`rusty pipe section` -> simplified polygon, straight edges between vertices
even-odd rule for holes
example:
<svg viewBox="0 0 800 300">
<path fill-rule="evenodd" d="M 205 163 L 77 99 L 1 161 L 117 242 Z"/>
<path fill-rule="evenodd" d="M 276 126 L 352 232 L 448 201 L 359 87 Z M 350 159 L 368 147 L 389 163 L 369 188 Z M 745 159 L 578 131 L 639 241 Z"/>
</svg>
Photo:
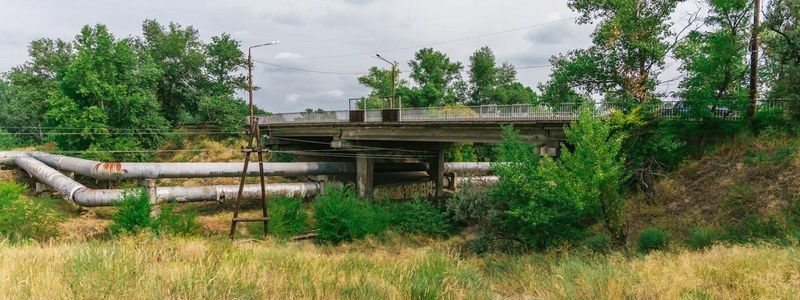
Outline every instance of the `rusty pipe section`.
<svg viewBox="0 0 800 300">
<path fill-rule="evenodd" d="M 0 162 L 19 156 L 30 156 L 54 168 L 92 178 L 103 180 L 178 178 L 240 177 L 244 163 L 132 163 L 102 162 L 41 152 L 0 152 Z M 300 162 L 296 163 L 264 163 L 265 174 L 271 176 L 339 175 L 354 174 L 356 167 L 354 162 Z M 461 163 L 445 163 L 445 173 L 472 174 L 485 174 L 491 172 L 492 163 L 482 162 L 465 162 Z M 405 164 L 405 166 L 386 164 L 376 166 L 376 172 L 423 171 L 428 168 L 423 164 Z M 248 176 L 258 176 L 258 164 L 250 164 L 247 172 Z"/>
<path fill-rule="evenodd" d="M 14 157 L 6 160 L 5 163 L 13 163 L 41 182 L 46 184 L 60 194 L 64 199 L 73 201 L 80 206 L 89 207 L 110 206 L 120 201 L 125 190 L 117 189 L 92 189 L 87 187 L 38 160 L 23 153 L 15 153 Z M 183 187 L 155 187 L 155 202 L 185 202 L 222 201 L 236 197 L 239 185 L 215 185 L 213 186 Z M 267 196 L 309 197 L 321 192 L 326 185 L 341 186 L 341 182 L 329 182 L 325 183 L 312 182 L 292 183 L 269 184 L 265 185 Z M 260 185 L 245 185 L 242 196 L 247 199 L 256 199 L 260 197 Z"/>
<path fill-rule="evenodd" d="M 52 167 L 65 171 L 73 172 L 80 175 L 97 179 L 106 180 L 177 178 L 239 177 L 242 173 L 243 163 L 136 163 L 100 162 L 78 158 L 41 152 L 29 152 L 28 155 Z M 346 162 L 311 162 L 307 163 L 264 163 L 264 171 L 266 175 L 277 176 L 326 175 L 339 175 L 355 173 L 355 164 Z M 248 176 L 258 176 L 258 164 L 249 164 L 247 172 Z M 5 155 L 18 155 L 24 152 L 12 152 Z"/>
</svg>

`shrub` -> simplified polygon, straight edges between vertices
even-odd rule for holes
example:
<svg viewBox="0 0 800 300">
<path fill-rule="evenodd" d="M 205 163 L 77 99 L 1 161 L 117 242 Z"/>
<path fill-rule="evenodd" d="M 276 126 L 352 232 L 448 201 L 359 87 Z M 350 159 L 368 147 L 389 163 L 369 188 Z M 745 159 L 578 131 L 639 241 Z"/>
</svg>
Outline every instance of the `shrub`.
<svg viewBox="0 0 800 300">
<path fill-rule="evenodd" d="M 642 230 L 640 233 L 638 240 L 638 250 L 644 253 L 648 253 L 654 250 L 663 250 L 667 248 L 668 242 L 668 238 L 667 234 L 664 230 L 657 228 L 651 228 L 653 227 Z"/>
<path fill-rule="evenodd" d="M 317 196 L 313 207 L 313 212 L 318 231 L 317 240 L 325 242 L 337 243 L 362 238 L 369 234 L 377 234 L 382 232 L 386 229 L 386 225 L 385 221 L 379 218 L 379 214 L 375 206 L 368 202 L 358 199 L 356 194 L 352 189 L 346 188 L 331 188 L 324 194 Z"/>
<path fill-rule="evenodd" d="M 0 183 L 0 238 L 6 238 L 12 241 L 18 241 L 30 239 L 39 240 L 44 240 L 57 236 L 57 224 L 63 217 L 52 209 L 50 202 L 45 199 L 37 199 L 33 200 L 23 195 L 25 187 L 19 184 L 11 182 Z"/>
<path fill-rule="evenodd" d="M 167 203 L 162 205 L 159 213 L 151 222 L 152 231 L 157 234 L 176 235 L 189 235 L 193 234 L 198 230 L 199 226 L 196 221 L 197 214 L 195 212 L 191 211 L 180 213 L 175 212 L 176 203 Z"/>
<path fill-rule="evenodd" d="M 688 238 L 687 243 L 690 248 L 696 250 L 704 249 L 712 246 L 715 242 L 719 240 L 720 236 L 718 232 L 713 229 L 709 229 L 697 228 L 692 230 Z"/>
<path fill-rule="evenodd" d="M 15 136 L 4 130 L 0 130 L 0 150 L 10 150 L 20 145 L 21 144 L 18 138 Z"/>
<path fill-rule="evenodd" d="M 143 189 L 126 190 L 120 202 L 116 205 L 118 209 L 112 218 L 113 223 L 109 226 L 112 233 L 116 234 L 128 232 L 129 233 L 134 233 L 151 226 L 151 215 L 152 206 L 147 192 Z"/>
<path fill-rule="evenodd" d="M 486 225 L 489 209 L 490 211 L 490 200 L 488 194 L 488 188 L 483 186 L 466 184 L 454 195 L 448 199 L 445 205 L 447 213 L 452 217 L 453 221 L 464 224 L 471 225 L 477 224 L 478 226 Z"/>
<path fill-rule="evenodd" d="M 269 216 L 269 233 L 282 238 L 290 237 L 305 231 L 307 227 L 306 222 L 307 216 L 305 212 L 302 208 L 302 200 L 293 198 L 278 198 L 268 202 Z"/>
<path fill-rule="evenodd" d="M 599 233 L 586 238 L 584 241 L 585 246 L 591 250 L 598 253 L 607 253 L 611 251 L 612 247 L 612 240 L 611 236 L 605 233 Z"/>
<path fill-rule="evenodd" d="M 399 203 L 384 204 L 384 209 L 389 210 L 388 215 L 390 219 L 390 227 L 400 232 L 415 234 L 423 234 L 437 236 L 444 236 L 448 234 L 453 227 L 446 214 L 429 201 L 416 198 L 411 201 Z"/>
<path fill-rule="evenodd" d="M 153 234 L 162 235 L 188 235 L 194 233 L 199 227 L 196 222 L 196 216 L 195 212 L 175 213 L 175 203 L 167 203 L 162 205 L 160 213 L 155 218 L 151 217 L 152 206 L 147 190 L 139 188 L 125 191 L 121 200 L 117 205 L 118 210 L 112 217 L 113 222 L 109 228 L 112 234 L 131 233 L 135 233 L 145 229 L 150 229 Z"/>
<path fill-rule="evenodd" d="M 497 149 L 499 160 L 506 164 L 498 164 L 493 168 L 500 178 L 500 182 L 492 188 L 489 194 L 489 205 L 485 227 L 496 238 L 515 242 L 526 248 L 542 249 L 559 243 L 576 241 L 584 236 L 589 227 L 600 222 L 612 235 L 614 241 L 623 245 L 626 238 L 624 229 L 627 222 L 627 204 L 622 194 L 622 186 L 627 177 L 625 173 L 624 160 L 620 155 L 622 138 L 611 133 L 611 125 L 594 115 L 591 109 L 582 110 L 578 121 L 571 124 L 565 133 L 570 144 L 574 146 L 574 151 L 563 146 L 561 160 L 546 157 L 539 160 L 536 148 L 522 140 L 518 132 L 506 126 L 503 131 L 503 141 Z"/>
</svg>

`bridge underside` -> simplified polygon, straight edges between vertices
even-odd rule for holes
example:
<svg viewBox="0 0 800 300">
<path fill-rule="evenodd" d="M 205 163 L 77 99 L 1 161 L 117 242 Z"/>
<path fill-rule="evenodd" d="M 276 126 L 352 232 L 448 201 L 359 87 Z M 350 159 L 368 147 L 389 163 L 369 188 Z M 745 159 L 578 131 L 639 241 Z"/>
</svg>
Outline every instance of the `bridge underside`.
<svg viewBox="0 0 800 300">
<path fill-rule="evenodd" d="M 563 127 L 569 121 L 494 122 L 490 121 L 468 122 L 438 121 L 440 122 L 413 122 L 352 123 L 348 122 L 334 123 L 297 123 L 261 125 L 266 144 L 278 153 L 282 151 L 298 155 L 333 161 L 355 161 L 357 166 L 356 184 L 360 197 L 371 198 L 374 186 L 383 184 L 375 181 L 375 163 L 387 162 L 417 164 L 421 162 L 427 164 L 428 177 L 435 183 L 435 197 L 443 197 L 444 177 L 444 150 L 457 144 L 466 142 L 487 143 L 499 143 L 502 139 L 502 126 L 513 125 L 525 140 L 540 146 L 540 152 L 544 155 L 557 155 L 559 142 L 564 141 Z"/>
</svg>

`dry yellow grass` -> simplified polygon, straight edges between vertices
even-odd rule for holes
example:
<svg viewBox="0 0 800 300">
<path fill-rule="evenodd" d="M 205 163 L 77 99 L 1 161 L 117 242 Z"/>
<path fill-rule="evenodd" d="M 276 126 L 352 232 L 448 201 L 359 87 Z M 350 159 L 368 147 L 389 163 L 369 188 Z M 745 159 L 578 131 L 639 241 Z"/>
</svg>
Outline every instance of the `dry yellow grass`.
<svg viewBox="0 0 800 300">
<path fill-rule="evenodd" d="M 18 245 L 0 244 L 0 298 L 126 298 L 149 299 L 176 298 L 369 298 L 609 298 L 794 298 L 800 291 L 800 257 L 796 248 L 773 245 L 717 246 L 703 252 L 658 253 L 642 257 L 626 257 L 620 254 L 600 255 L 581 253 L 561 253 L 510 255 L 495 254 L 483 257 L 460 256 L 457 245 L 462 241 L 414 240 L 390 237 L 382 241 L 368 240 L 341 246 L 321 246 L 308 243 L 282 243 L 274 240 L 232 243 L 222 239 L 181 238 L 163 239 L 143 235 L 112 241 L 100 241 Z"/>
</svg>

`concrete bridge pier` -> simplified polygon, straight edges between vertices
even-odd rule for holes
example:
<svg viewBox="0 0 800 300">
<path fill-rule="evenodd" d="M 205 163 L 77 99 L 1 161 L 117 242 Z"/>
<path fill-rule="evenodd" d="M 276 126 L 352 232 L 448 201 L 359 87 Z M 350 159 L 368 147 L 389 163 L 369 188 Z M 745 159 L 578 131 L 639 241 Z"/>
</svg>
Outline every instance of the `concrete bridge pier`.
<svg viewBox="0 0 800 300">
<path fill-rule="evenodd" d="M 430 178 L 434 183 L 434 192 L 433 196 L 437 199 L 443 198 L 444 194 L 444 150 L 439 149 L 434 151 L 434 155 L 429 160 L 429 169 L 428 173 Z"/>
<path fill-rule="evenodd" d="M 363 199 L 373 199 L 374 183 L 374 158 L 369 156 L 368 153 L 358 153 L 356 157 L 356 184 L 358 196 Z"/>
</svg>

